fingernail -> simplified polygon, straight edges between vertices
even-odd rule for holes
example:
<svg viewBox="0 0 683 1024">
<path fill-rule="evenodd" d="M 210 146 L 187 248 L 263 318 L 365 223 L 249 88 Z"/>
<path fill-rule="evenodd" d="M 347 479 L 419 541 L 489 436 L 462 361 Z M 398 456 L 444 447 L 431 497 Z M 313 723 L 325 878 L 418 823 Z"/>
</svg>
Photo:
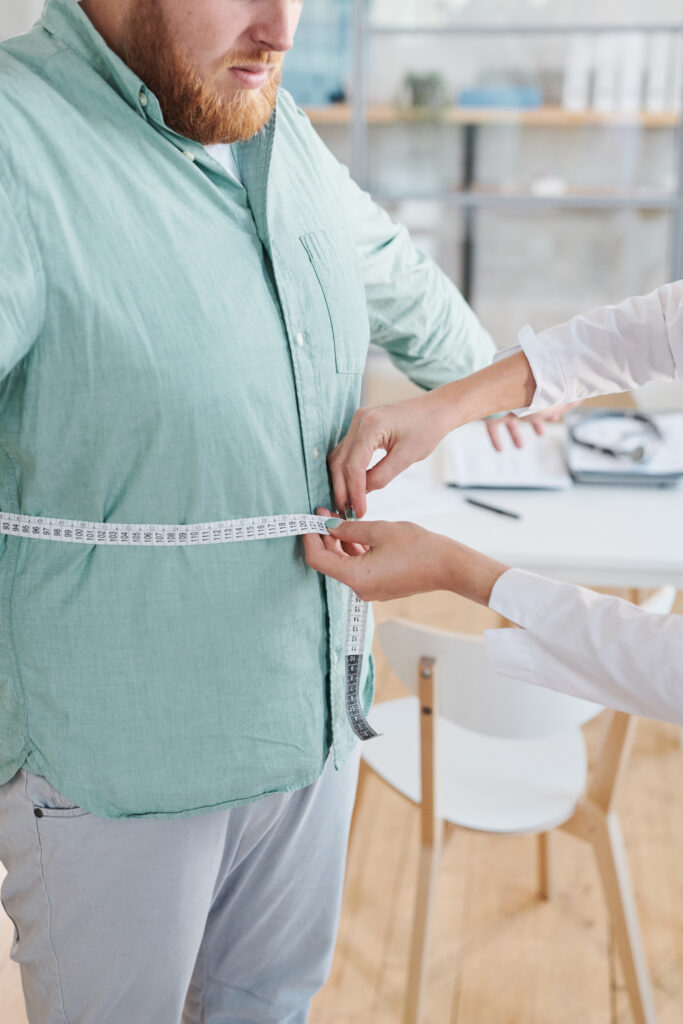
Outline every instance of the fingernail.
<svg viewBox="0 0 683 1024">
<path fill-rule="evenodd" d="M 344 521 L 336 518 L 330 518 L 326 520 L 326 526 L 328 530 L 335 529 L 341 526 Z"/>
<path fill-rule="evenodd" d="M 356 521 L 357 517 L 352 507 L 350 506 L 345 509 L 345 517 L 347 521 Z"/>
</svg>

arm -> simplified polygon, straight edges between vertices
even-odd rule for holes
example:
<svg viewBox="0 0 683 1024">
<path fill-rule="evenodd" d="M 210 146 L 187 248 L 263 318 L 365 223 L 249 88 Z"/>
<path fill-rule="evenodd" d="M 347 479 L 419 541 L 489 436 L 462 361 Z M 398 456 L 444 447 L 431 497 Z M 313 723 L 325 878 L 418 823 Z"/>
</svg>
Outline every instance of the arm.
<svg viewBox="0 0 683 1024">
<path fill-rule="evenodd" d="M 537 386 L 529 412 L 598 395 L 625 391 L 653 380 L 675 380 L 683 373 L 683 281 L 676 281 L 643 296 L 629 298 L 617 305 L 602 307 L 577 316 L 565 323 L 536 334 L 528 325 L 520 331 L 519 342 L 530 364 Z"/>
<path fill-rule="evenodd" d="M 18 203 L 11 200 L 0 178 L 0 381 L 4 378 L 28 351 L 39 332 L 42 319 L 45 296 L 42 275 L 29 226 L 25 224 L 20 224 L 17 213 Z"/>
<path fill-rule="evenodd" d="M 366 514 L 366 493 L 385 486 L 396 476 L 410 465 L 427 457 L 446 434 L 457 427 L 495 412 L 531 402 L 536 386 L 529 363 L 522 351 L 491 365 L 464 379 L 441 387 L 426 395 L 381 407 L 361 408 L 355 413 L 346 436 L 328 457 L 328 461 L 337 507 L 343 509 L 350 503 L 358 516 Z M 374 453 L 379 448 L 387 453 L 372 469 L 366 470 Z"/>
<path fill-rule="evenodd" d="M 623 303 L 594 310 L 536 335 L 527 325 L 520 333 L 518 349 L 499 354 L 494 364 L 463 380 L 454 381 L 425 396 L 377 409 L 359 409 L 347 434 L 329 458 L 336 499 L 347 494 L 358 514 L 365 513 L 365 492 L 385 485 L 411 463 L 427 456 L 446 433 L 474 419 L 509 409 L 532 412 L 596 395 L 617 392 L 655 380 L 674 380 L 683 372 L 683 281 L 667 285 L 645 296 L 627 299 Z M 366 469 L 373 454 L 380 447 L 388 454 L 366 477 Z"/>
<path fill-rule="evenodd" d="M 306 149 L 328 179 L 337 183 L 345 221 L 353 238 L 363 274 L 372 342 L 385 349 L 396 366 L 422 388 L 431 389 L 471 373 L 491 362 L 496 351 L 493 341 L 455 286 L 433 261 L 415 247 L 406 228 L 393 222 L 387 213 L 351 179 L 347 168 L 334 157 L 314 130 L 304 112 L 299 109 Z"/>
<path fill-rule="evenodd" d="M 493 609 L 524 628 L 488 630 L 485 635 L 488 655 L 496 671 L 504 675 L 618 709 L 683 724 L 683 670 L 680 665 L 683 648 L 683 616 L 651 614 L 618 598 L 605 596 L 571 584 L 557 582 L 520 570 L 515 570 L 461 544 L 408 523 L 346 522 L 332 528 L 332 537 L 305 536 L 306 559 L 311 566 L 348 584 L 364 600 L 386 600 L 432 590 L 449 590 Z M 365 546 L 360 554 L 346 554 L 340 544 Z"/>
<path fill-rule="evenodd" d="M 393 222 L 385 211 L 351 180 L 344 167 L 344 186 L 352 229 L 363 268 L 372 342 L 386 350 L 394 364 L 419 386 L 429 390 L 472 373 L 491 362 L 496 352 L 494 343 L 454 284 L 433 261 L 416 248 L 406 228 Z"/>
<path fill-rule="evenodd" d="M 493 588 L 489 607 L 525 628 L 486 631 L 485 638 L 488 657 L 498 673 L 631 713 L 683 724 L 683 669 L 680 664 L 683 647 L 683 616 L 649 613 L 619 598 L 602 595 L 572 584 L 555 582 L 521 570 L 511 570 L 499 578 Z"/>
</svg>

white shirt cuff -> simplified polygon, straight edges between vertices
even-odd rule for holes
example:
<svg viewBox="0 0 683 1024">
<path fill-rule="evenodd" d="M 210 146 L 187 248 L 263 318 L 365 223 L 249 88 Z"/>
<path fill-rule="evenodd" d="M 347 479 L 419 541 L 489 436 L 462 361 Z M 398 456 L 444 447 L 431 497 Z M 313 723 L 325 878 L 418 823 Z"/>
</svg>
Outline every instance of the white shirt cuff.
<svg viewBox="0 0 683 1024">
<path fill-rule="evenodd" d="M 519 343 L 498 352 L 494 358 L 494 363 L 523 351 L 530 365 L 536 384 L 536 388 L 531 404 L 527 407 L 511 410 L 517 415 L 530 415 L 540 410 L 565 404 L 568 400 L 568 392 L 564 372 L 559 358 L 552 345 L 542 342 L 528 323 L 518 333 Z"/>
<path fill-rule="evenodd" d="M 532 627 L 541 609 L 552 595 L 555 586 L 552 581 L 525 570 L 511 569 L 500 576 L 494 585 L 489 602 L 489 607 L 505 618 L 525 628 L 520 629 L 508 628 L 487 629 L 484 633 L 485 648 L 488 660 L 498 674 L 538 684 L 536 661 L 536 642 L 534 636 L 525 630 Z"/>
<path fill-rule="evenodd" d="M 524 570 L 512 568 L 502 574 L 493 586 L 489 602 L 489 608 L 516 624 L 525 628 L 532 628 L 537 620 L 539 612 L 557 589 L 558 583 L 537 574 Z"/>
</svg>

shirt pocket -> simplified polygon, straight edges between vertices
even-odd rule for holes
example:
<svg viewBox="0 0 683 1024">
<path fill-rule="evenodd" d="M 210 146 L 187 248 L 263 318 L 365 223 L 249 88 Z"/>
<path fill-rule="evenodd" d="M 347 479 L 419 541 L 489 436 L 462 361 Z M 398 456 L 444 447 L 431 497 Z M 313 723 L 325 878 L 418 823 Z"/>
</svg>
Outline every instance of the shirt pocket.
<svg viewBox="0 0 683 1024">
<path fill-rule="evenodd" d="M 329 315 L 334 343 L 336 369 L 339 374 L 362 374 L 365 368 L 370 334 L 365 289 L 357 254 L 347 232 L 340 228 L 329 228 L 301 235 L 300 239 L 317 277 Z"/>
</svg>

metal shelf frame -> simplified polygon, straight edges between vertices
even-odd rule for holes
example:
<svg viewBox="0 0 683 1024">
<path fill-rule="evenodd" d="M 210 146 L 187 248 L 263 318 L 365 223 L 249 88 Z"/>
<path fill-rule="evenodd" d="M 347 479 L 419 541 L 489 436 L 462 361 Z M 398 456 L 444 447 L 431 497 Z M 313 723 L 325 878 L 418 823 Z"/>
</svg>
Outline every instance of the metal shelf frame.
<svg viewBox="0 0 683 1024">
<path fill-rule="evenodd" d="M 463 208 L 465 217 L 464 265 L 462 291 L 467 299 L 472 289 L 472 254 L 475 211 L 479 208 L 591 209 L 598 210 L 634 209 L 671 211 L 672 227 L 669 261 L 671 281 L 683 278 L 683 120 L 679 120 L 677 130 L 676 163 L 676 191 L 670 195 L 645 192 L 624 195 L 568 194 L 553 196 L 478 191 L 473 187 L 472 153 L 465 161 L 471 172 L 465 175 L 465 188 L 460 191 L 432 191 L 408 190 L 397 193 L 374 191 L 374 197 L 380 202 L 397 202 L 410 199 L 430 200 Z M 456 36 L 555 35 L 641 32 L 683 35 L 683 23 L 583 24 L 554 25 L 534 24 L 455 24 L 411 26 L 372 25 L 368 15 L 368 0 L 353 0 L 353 58 L 352 67 L 354 87 L 351 98 L 351 169 L 356 182 L 368 189 L 368 132 L 366 66 L 368 48 L 373 38 L 410 35 L 424 37 L 447 34 Z M 462 130 L 468 133 L 468 125 L 461 125 Z"/>
<path fill-rule="evenodd" d="M 450 23 L 416 26 L 391 26 L 373 25 L 366 17 L 367 33 L 373 36 L 419 35 L 424 36 L 439 34 L 472 35 L 499 35 L 522 34 L 550 35 L 557 34 L 613 34 L 637 32 L 647 34 L 664 32 L 679 33 L 683 30 L 682 24 L 663 23 L 659 24 L 648 23 L 592 24 L 587 23 L 579 24 L 555 25 L 527 23 L 487 24 Z"/>
</svg>

